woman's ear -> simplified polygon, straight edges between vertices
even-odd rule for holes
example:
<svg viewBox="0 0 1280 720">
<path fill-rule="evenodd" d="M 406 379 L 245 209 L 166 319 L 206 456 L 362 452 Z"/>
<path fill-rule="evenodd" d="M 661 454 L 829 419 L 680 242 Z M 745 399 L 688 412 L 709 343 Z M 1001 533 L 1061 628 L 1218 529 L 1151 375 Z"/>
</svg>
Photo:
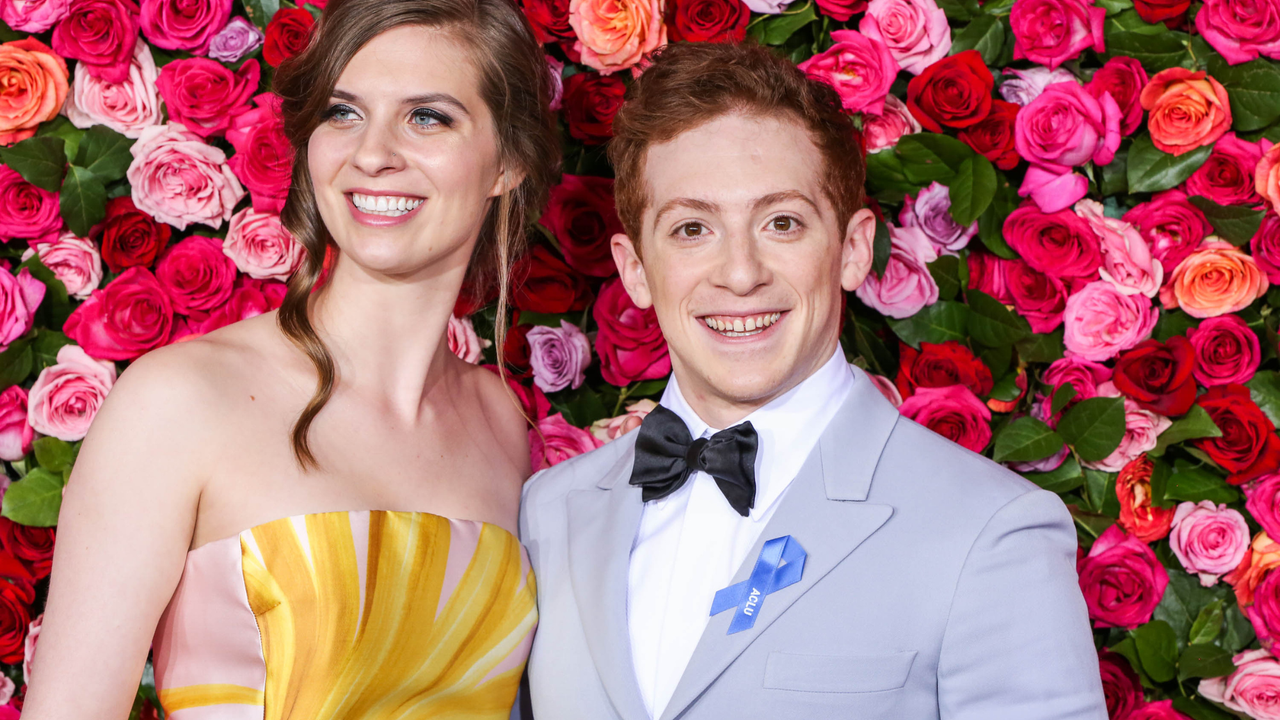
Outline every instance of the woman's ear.
<svg viewBox="0 0 1280 720">
<path fill-rule="evenodd" d="M 518 188 L 525 178 L 526 174 L 523 170 L 509 170 L 504 168 L 498 175 L 487 197 L 494 198 Z"/>
</svg>

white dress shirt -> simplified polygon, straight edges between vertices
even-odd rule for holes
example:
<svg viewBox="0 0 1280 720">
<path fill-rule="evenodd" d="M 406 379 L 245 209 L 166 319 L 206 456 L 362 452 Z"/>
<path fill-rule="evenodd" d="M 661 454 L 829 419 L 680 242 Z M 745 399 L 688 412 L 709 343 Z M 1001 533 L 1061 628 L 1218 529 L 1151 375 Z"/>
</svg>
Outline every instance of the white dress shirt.
<svg viewBox="0 0 1280 720">
<path fill-rule="evenodd" d="M 777 508 L 778 502 L 804 463 L 821 434 L 845 400 L 855 380 L 840 346 L 829 361 L 796 387 L 747 416 L 759 438 L 755 469 L 757 487 L 754 506 L 748 517 L 741 517 L 729 504 L 711 476 L 698 470 L 678 491 L 662 499 L 646 503 L 630 557 L 628 591 L 628 625 L 634 664 L 641 694 L 651 718 L 661 717 L 706 627 L 714 594 L 728 585 Z M 660 403 L 684 419 L 692 438 L 707 437 L 715 433 L 687 404 L 673 374 Z"/>
</svg>

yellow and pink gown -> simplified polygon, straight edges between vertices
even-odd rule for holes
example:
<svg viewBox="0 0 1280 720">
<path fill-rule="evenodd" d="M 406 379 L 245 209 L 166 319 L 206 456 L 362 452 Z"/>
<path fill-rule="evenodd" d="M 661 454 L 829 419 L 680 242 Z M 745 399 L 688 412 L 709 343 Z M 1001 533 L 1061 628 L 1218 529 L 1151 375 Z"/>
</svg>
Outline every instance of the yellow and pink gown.
<svg viewBox="0 0 1280 720">
<path fill-rule="evenodd" d="M 423 513 L 365 511 L 312 514 L 281 519 L 202 546 L 188 553 L 183 576 L 159 624 L 152 647 L 156 686 L 163 707 L 171 720 L 369 720 L 457 718 L 508 718 L 537 624 L 534 580 L 527 557 L 516 537 L 496 525 Z"/>
</svg>

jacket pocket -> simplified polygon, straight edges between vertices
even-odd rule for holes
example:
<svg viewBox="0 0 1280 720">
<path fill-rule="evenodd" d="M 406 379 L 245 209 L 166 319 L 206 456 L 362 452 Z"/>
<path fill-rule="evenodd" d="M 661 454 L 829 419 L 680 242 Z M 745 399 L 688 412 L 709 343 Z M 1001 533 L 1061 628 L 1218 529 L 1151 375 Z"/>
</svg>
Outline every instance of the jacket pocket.
<svg viewBox="0 0 1280 720">
<path fill-rule="evenodd" d="M 770 653 L 766 662 L 764 684 L 766 689 L 838 693 L 867 693 L 898 689 L 904 686 L 917 652 L 909 651 L 886 655 L 819 655 L 799 654 L 775 651 Z"/>
</svg>

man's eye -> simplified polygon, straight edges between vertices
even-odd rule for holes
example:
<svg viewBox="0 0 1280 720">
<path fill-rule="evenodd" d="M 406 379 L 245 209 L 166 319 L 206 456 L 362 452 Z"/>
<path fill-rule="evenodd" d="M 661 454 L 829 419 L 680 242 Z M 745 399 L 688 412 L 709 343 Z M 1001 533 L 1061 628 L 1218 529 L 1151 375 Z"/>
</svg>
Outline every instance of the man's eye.
<svg viewBox="0 0 1280 720">
<path fill-rule="evenodd" d="M 772 229 L 777 232 L 786 233 L 796 229 L 797 224 L 794 218 L 783 216 L 772 220 L 770 224 Z"/>
<path fill-rule="evenodd" d="M 703 235 L 705 231 L 705 225 L 695 222 L 690 222 L 682 225 L 677 229 L 677 234 L 683 237 L 693 238 Z"/>
</svg>

